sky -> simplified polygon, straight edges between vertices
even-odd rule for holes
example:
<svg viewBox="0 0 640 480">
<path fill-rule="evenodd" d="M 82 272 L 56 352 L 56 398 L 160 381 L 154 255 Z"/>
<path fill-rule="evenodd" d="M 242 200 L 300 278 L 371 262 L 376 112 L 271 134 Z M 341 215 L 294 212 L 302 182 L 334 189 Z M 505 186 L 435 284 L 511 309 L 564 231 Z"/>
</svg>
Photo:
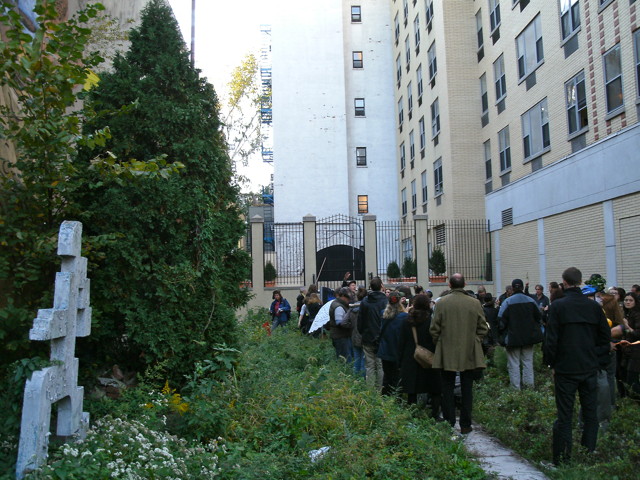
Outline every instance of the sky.
<svg viewBox="0 0 640 480">
<path fill-rule="evenodd" d="M 261 24 L 270 24 L 273 13 L 274 0 L 196 0 L 195 31 L 195 65 L 215 88 L 219 98 L 223 104 L 227 94 L 227 85 L 231 77 L 231 72 L 247 54 L 254 53 L 258 59 L 261 44 L 260 29 Z M 259 187 L 270 183 L 270 176 L 273 171 L 272 165 L 264 163 L 258 151 L 249 161 L 248 167 L 237 164 L 237 173 L 249 178 L 249 184 L 243 187 L 243 191 L 258 191 Z M 192 0 L 169 0 L 188 47 L 191 43 L 191 16 Z"/>
</svg>

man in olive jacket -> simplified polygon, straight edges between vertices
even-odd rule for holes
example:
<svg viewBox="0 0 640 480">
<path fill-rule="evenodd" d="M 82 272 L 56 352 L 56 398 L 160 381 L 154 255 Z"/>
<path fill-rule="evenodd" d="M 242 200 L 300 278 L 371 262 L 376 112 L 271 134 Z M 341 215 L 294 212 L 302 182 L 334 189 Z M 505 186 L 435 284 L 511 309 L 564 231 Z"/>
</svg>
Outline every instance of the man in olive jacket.
<svg viewBox="0 0 640 480">
<path fill-rule="evenodd" d="M 456 372 L 460 372 L 462 403 L 459 423 L 462 434 L 472 432 L 471 417 L 473 397 L 473 381 L 477 370 L 486 367 L 481 342 L 488 331 L 488 327 L 481 304 L 475 298 L 468 295 L 464 290 L 465 280 L 461 274 L 457 273 L 450 276 L 449 283 L 451 293 L 441 298 L 436 304 L 434 317 L 430 329 L 436 348 L 432 367 L 442 369 L 442 379 L 443 383 L 442 402 L 443 418 L 454 427 L 456 422 L 454 392 Z"/>
</svg>

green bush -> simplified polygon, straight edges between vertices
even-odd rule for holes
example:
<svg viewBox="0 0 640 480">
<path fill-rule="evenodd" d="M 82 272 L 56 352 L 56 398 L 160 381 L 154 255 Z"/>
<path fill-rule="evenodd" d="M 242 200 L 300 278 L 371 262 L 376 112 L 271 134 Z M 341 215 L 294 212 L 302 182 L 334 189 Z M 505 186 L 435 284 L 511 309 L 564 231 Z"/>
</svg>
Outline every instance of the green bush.
<svg viewBox="0 0 640 480">
<path fill-rule="evenodd" d="M 400 277 L 401 275 L 400 268 L 397 262 L 394 260 L 389 263 L 386 270 L 387 278 L 392 278 L 396 279 Z"/>
<path fill-rule="evenodd" d="M 434 275 L 443 275 L 446 271 L 446 262 L 445 258 L 444 253 L 440 248 L 435 248 L 432 253 L 428 260 L 429 269 L 433 272 Z"/>
<path fill-rule="evenodd" d="M 402 267 L 402 273 L 404 277 L 417 277 L 417 268 L 416 261 L 410 257 L 405 257 Z"/>
<path fill-rule="evenodd" d="M 277 275 L 277 271 L 275 267 L 272 263 L 271 261 L 267 261 L 267 262 L 264 267 L 264 280 L 267 281 L 273 281 L 276 279 Z"/>
</svg>

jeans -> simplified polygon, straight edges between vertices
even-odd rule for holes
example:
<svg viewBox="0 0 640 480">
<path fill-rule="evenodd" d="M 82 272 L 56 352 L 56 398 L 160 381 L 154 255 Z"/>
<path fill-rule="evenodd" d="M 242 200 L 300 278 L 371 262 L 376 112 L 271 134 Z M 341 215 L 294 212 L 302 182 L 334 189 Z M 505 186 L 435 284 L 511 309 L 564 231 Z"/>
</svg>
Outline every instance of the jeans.
<svg viewBox="0 0 640 480">
<path fill-rule="evenodd" d="M 363 345 L 365 360 L 366 379 L 367 383 L 375 387 L 380 391 L 382 387 L 383 376 L 382 361 L 377 356 L 376 349 L 378 348 L 371 345 Z"/>
<path fill-rule="evenodd" d="M 459 423 L 461 428 L 471 427 L 471 418 L 473 399 L 473 381 L 476 374 L 474 370 L 460 371 L 461 393 L 461 400 L 460 418 Z M 442 412 L 444 420 L 448 422 L 453 427 L 456 422 L 456 409 L 454 393 L 456 372 L 450 371 L 442 371 Z"/>
<path fill-rule="evenodd" d="M 555 393 L 557 412 L 557 419 L 553 426 L 553 459 L 554 465 L 571 458 L 572 436 L 572 422 L 576 391 L 579 395 L 584 423 L 581 444 L 591 452 L 595 449 L 599 425 L 597 414 L 598 393 L 597 388 L 597 371 L 574 375 L 555 374 Z"/>
<path fill-rule="evenodd" d="M 519 390 L 521 386 L 533 387 L 534 383 L 533 354 L 534 345 L 527 345 L 529 346 L 515 347 L 507 347 L 506 349 L 508 361 L 508 369 L 511 386 Z M 522 365 L 522 382 L 521 380 L 520 365 Z"/>
<path fill-rule="evenodd" d="M 356 376 L 361 377 L 365 377 L 365 360 L 363 348 L 359 347 L 353 346 L 354 368 L 354 372 Z"/>
<path fill-rule="evenodd" d="M 344 338 L 332 339 L 332 342 L 336 352 L 337 358 L 344 357 L 347 363 L 351 363 L 352 359 L 351 337 Z"/>
<path fill-rule="evenodd" d="M 271 331 L 272 332 L 274 332 L 278 327 L 282 327 L 286 326 L 288 319 L 285 315 L 281 315 L 280 317 L 274 316 L 272 320 Z"/>
</svg>

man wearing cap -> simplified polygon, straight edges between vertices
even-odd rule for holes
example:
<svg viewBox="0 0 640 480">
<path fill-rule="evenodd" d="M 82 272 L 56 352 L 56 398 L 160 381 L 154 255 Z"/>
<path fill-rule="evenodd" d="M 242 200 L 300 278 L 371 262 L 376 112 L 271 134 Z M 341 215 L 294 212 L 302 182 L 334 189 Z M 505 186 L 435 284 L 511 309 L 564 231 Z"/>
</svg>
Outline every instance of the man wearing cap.
<svg viewBox="0 0 640 480">
<path fill-rule="evenodd" d="M 542 342 L 543 336 L 541 322 L 541 313 L 535 301 L 529 296 L 523 293 L 524 285 L 522 279 L 514 279 L 511 284 L 514 293 L 505 299 L 501 305 L 498 314 L 499 329 L 507 352 L 509 377 L 511 386 L 518 390 L 522 387 L 534 387 L 534 379 L 533 356 L 534 344 Z M 520 370 L 522 366 L 522 377 Z"/>
<path fill-rule="evenodd" d="M 554 374 L 554 384 L 557 412 L 557 418 L 553 427 L 553 461 L 556 465 L 570 458 L 572 439 L 572 421 L 576 392 L 578 392 L 582 409 L 583 429 L 581 443 L 590 453 L 595 450 L 599 425 L 597 415 L 597 374 L 600 367 L 599 359 L 610 351 L 611 332 L 603 311 L 599 304 L 587 298 L 579 288 L 582 281 L 582 274 L 576 267 L 570 267 L 563 272 L 562 276 L 565 296 L 551 303 L 544 348 L 546 359 Z"/>
</svg>

